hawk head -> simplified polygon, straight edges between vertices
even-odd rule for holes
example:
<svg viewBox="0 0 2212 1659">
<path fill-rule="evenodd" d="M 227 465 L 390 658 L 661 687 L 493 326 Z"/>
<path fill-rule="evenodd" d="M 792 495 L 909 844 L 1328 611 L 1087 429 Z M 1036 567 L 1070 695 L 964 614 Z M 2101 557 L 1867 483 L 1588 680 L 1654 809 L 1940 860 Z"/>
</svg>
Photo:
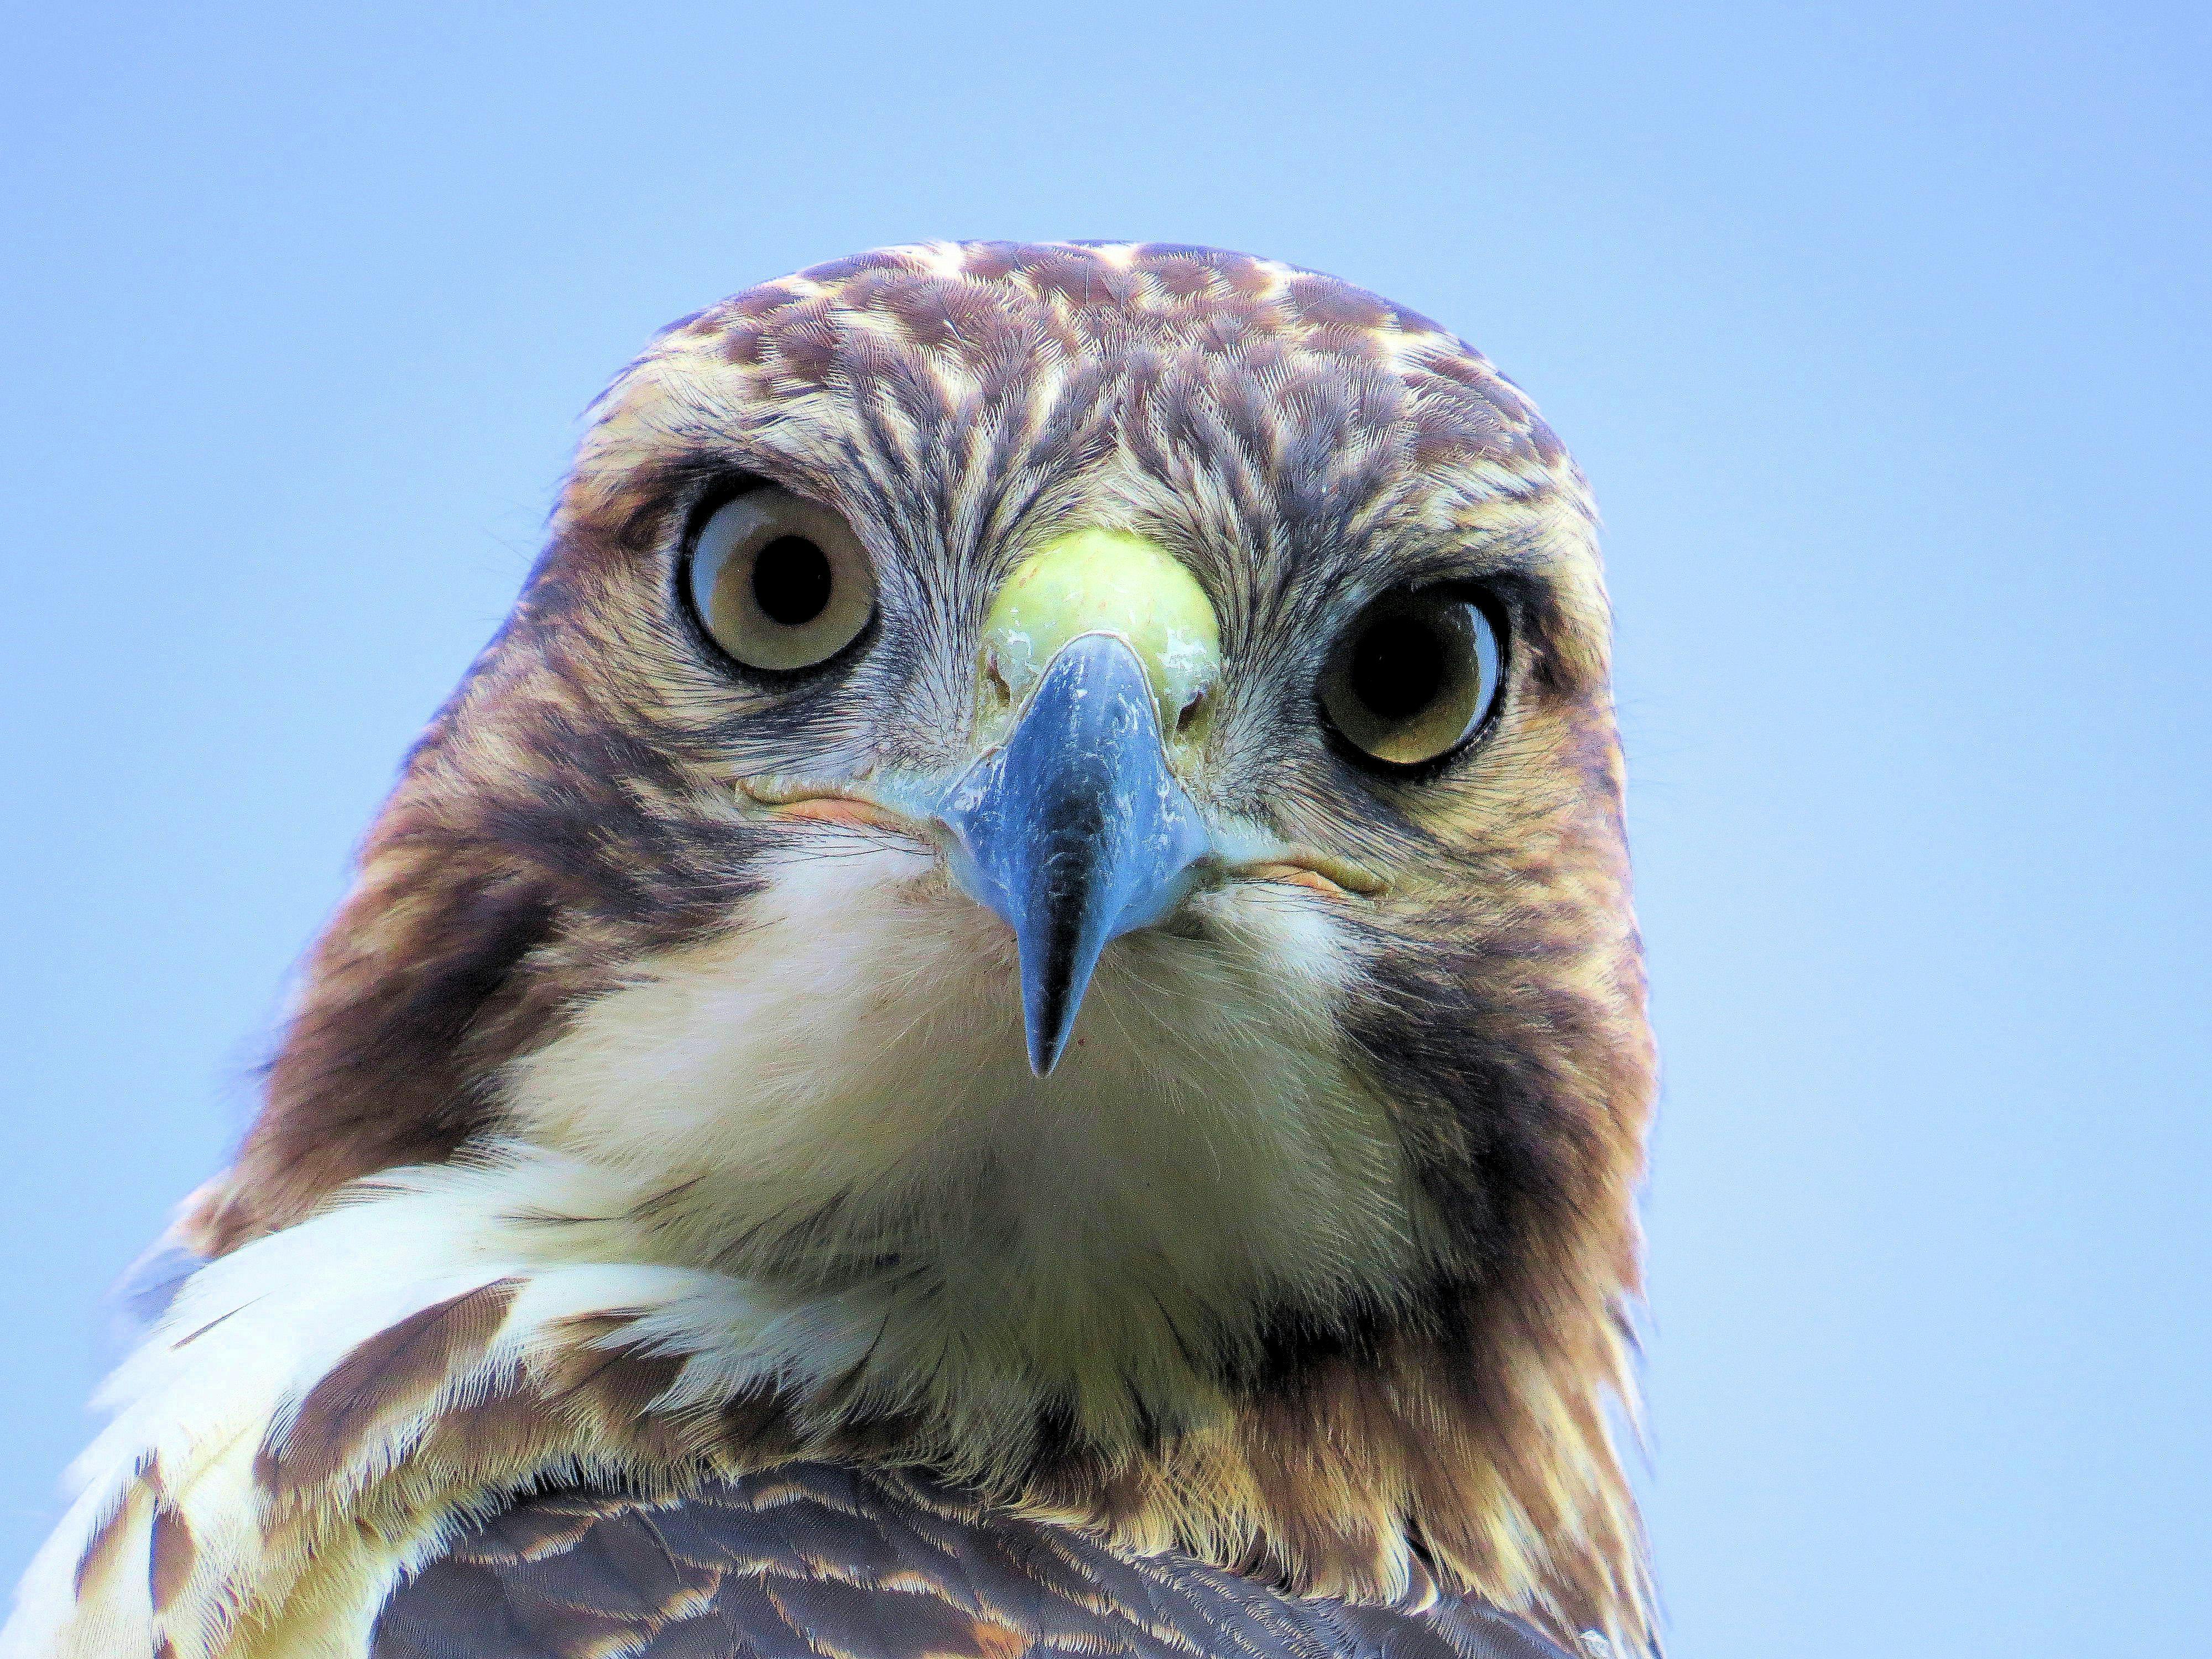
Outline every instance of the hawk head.
<svg viewBox="0 0 2212 1659">
<path fill-rule="evenodd" d="M 520 1143 L 591 1163 L 630 1183 L 621 1246 L 633 1259 L 714 1267 L 787 1299 L 794 1322 L 787 1404 L 818 1446 L 939 1465 L 995 1491 L 1317 1588 L 1371 1593 L 1425 1570 L 1565 1629 L 1649 1635 L 1642 1545 L 1608 1430 L 1638 1267 L 1632 1200 L 1654 1073 L 1623 838 L 1604 592 L 1584 484 L 1531 404 L 1482 357 L 1421 316 L 1319 274 L 1194 246 L 969 244 L 879 251 L 757 288 L 672 326 L 604 394 L 517 609 L 420 742 L 365 846 L 358 884 L 316 949 L 256 1127 L 196 1222 L 215 1252 L 295 1221 L 358 1176 Z"/>
</svg>

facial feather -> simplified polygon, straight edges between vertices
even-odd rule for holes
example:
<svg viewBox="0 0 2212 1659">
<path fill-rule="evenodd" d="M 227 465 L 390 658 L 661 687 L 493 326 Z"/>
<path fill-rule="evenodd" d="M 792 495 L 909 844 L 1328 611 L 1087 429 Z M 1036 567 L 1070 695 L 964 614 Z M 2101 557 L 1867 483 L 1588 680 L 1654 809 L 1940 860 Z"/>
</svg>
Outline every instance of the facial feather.
<svg viewBox="0 0 2212 1659">
<path fill-rule="evenodd" d="M 1436 1247 L 1382 1100 L 1346 1073 L 1335 1019 L 1357 946 L 1303 889 L 1255 881 L 1209 893 L 1185 934 L 1135 935 L 1109 952 L 1085 1036 L 1050 1079 L 1035 1078 L 1024 1060 L 1012 945 L 995 921 L 949 888 L 934 858 L 842 831 L 806 830 L 762 869 L 762 884 L 727 935 L 643 965 L 629 984 L 592 1002 L 556 1041 L 514 1063 L 505 1083 L 511 1133 L 658 1186 L 637 1249 L 755 1278 L 836 1291 L 881 1280 L 902 1285 L 882 1338 L 880 1365 L 951 1402 L 1018 1391 L 1029 1403 L 994 1436 L 1018 1443 L 1049 1401 L 1085 1439 L 1117 1444 L 1135 1432 L 1131 1411 L 1165 1422 L 1188 1419 L 1181 1396 L 1250 1368 L 1263 1322 L 1285 1307 L 1322 1316 L 1348 1301 L 1386 1302 Z"/>
<path fill-rule="evenodd" d="M 255 1130 L 193 1224 L 212 1254 L 301 1235 L 358 1178 L 459 1158 L 514 1145 L 605 1185 L 558 1226 L 611 1269 L 704 1274 L 783 1308 L 774 1336 L 644 1328 L 682 1352 L 700 1401 L 778 1376 L 808 1425 L 860 1456 L 924 1458 L 1144 1542 L 1173 1541 L 1309 1586 L 1401 1583 L 1412 1555 L 1557 1629 L 1649 1637 L 1641 1542 L 1604 1413 L 1631 1387 L 1620 1323 L 1637 1278 L 1633 1198 L 1653 1072 L 1622 833 L 1602 583 L 1583 481 L 1527 400 L 1475 353 L 1419 316 L 1312 272 L 1205 249 L 972 244 L 866 254 L 748 292 L 674 326 L 604 395 L 518 609 L 419 744 L 364 850 L 360 882 L 316 950 Z M 993 595 L 1028 550 L 1074 526 L 1138 534 L 1188 568 L 1218 615 L 1224 672 L 1186 783 L 1212 819 L 1378 872 L 1359 895 L 1216 872 L 1171 922 L 1110 946 L 1061 1069 L 1040 1081 L 1024 1066 L 1012 938 L 951 884 L 930 842 L 757 811 L 738 786 L 762 778 L 858 779 L 962 765 L 976 743 L 976 640 Z M 740 480 L 774 483 L 842 514 L 874 563 L 878 610 L 861 647 L 801 688 L 734 676 L 702 643 L 676 598 L 686 538 Z M 1426 584 L 1480 587 L 1507 629 L 1506 678 L 1492 730 L 1466 754 L 1413 776 L 1364 770 L 1323 729 L 1314 687 L 1334 639 L 1377 593 Z M 367 1300 L 345 1340 L 378 1336 Z M 635 1306 L 571 1310 L 635 1325 Z"/>
</svg>

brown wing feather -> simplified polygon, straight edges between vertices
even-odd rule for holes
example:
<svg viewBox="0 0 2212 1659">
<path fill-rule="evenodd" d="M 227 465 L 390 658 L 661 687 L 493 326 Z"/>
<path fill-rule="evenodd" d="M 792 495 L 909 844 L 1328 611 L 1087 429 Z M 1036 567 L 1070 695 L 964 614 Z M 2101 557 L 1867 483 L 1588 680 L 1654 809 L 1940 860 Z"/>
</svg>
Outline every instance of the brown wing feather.
<svg viewBox="0 0 2212 1659">
<path fill-rule="evenodd" d="M 1054 1654 L 1104 1659 L 1565 1659 L 1559 1650 L 1522 1623 L 1480 1603 L 1449 1601 L 1393 1609 L 1287 1597 L 1185 1556 L 1133 1557 L 1064 1527 L 991 1511 L 956 1492 L 912 1477 L 804 1463 L 714 1486 L 672 1505 L 580 1490 L 534 1495 L 474 1529 L 393 1594 L 376 1625 L 371 1659 L 1012 1659 Z"/>
</svg>

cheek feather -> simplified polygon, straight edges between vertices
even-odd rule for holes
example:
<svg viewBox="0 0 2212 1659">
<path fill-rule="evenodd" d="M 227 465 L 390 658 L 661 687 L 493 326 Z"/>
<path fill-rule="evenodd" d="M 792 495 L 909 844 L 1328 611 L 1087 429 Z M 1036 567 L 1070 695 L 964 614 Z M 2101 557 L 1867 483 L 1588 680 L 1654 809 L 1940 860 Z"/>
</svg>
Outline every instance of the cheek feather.
<svg viewBox="0 0 2212 1659">
<path fill-rule="evenodd" d="M 561 1039 L 510 1066 L 503 1083 L 510 1121 L 529 1139 L 672 1185 L 721 1169 L 736 1184 L 771 1188 L 778 1203 L 802 1210 L 816 1199 L 823 1146 L 836 1146 L 847 1178 L 877 1182 L 937 1127 L 942 1103 L 910 1093 L 881 1103 L 885 1110 L 847 1110 L 900 1039 L 894 1025 L 903 988 L 943 978 L 980 944 L 899 926 L 900 914 L 927 903 L 936 866 L 931 859 L 855 836 L 815 857 L 794 849 L 769 861 L 762 891 L 739 910 L 730 930 L 704 944 L 652 957 L 626 975 L 626 983 L 580 1011 Z"/>
<path fill-rule="evenodd" d="M 1105 1328 L 1157 1322 L 1151 1342 L 1205 1331 L 1233 1370 L 1270 1307 L 1387 1299 L 1422 1252 L 1419 1206 L 1388 1111 L 1346 1069 L 1338 1016 L 1359 962 L 1328 902 L 1279 883 L 1231 882 L 1193 902 L 1191 937 L 1134 934 L 1110 949 L 1064 1067 L 1040 1081 L 1025 1063 L 1012 936 L 996 920 L 950 890 L 931 860 L 856 839 L 850 852 L 797 848 L 776 860 L 725 938 L 653 960 L 580 1014 L 561 1038 L 507 1071 L 507 1121 L 525 1139 L 658 1185 L 646 1249 L 834 1288 L 896 1271 L 927 1286 L 914 1319 L 944 1322 L 988 1349 L 1000 1332 L 1013 1368 L 1079 1370 Z"/>
</svg>

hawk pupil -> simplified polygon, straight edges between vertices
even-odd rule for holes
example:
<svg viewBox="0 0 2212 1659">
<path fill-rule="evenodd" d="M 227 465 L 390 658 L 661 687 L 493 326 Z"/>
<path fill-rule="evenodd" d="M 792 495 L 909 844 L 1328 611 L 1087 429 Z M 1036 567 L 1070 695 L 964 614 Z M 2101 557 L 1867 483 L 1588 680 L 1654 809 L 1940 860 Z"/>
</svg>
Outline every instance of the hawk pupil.
<svg viewBox="0 0 2212 1659">
<path fill-rule="evenodd" d="M 829 603 L 833 586 L 833 574 L 827 556 L 814 543 L 801 537 L 786 535 L 769 544 L 758 555 L 752 574 L 753 596 L 762 612 L 776 623 L 788 627 L 800 626 L 819 617 Z"/>
<path fill-rule="evenodd" d="M 1352 693 L 1376 716 L 1387 721 L 1404 720 L 1422 711 L 1434 701 L 1448 676 L 1443 643 L 1435 631 L 1418 618 L 1398 617 L 1379 619 L 1365 630 L 1354 649 L 1349 676 Z"/>
</svg>

